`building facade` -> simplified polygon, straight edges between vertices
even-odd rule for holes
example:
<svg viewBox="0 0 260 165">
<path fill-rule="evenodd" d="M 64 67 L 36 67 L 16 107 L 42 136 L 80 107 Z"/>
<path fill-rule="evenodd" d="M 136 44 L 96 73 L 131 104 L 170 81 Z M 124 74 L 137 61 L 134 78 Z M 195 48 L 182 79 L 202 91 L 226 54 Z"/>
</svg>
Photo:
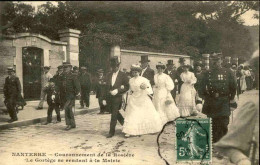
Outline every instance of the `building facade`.
<svg viewBox="0 0 260 165">
<path fill-rule="evenodd" d="M 27 99 L 39 99 L 40 95 L 41 83 L 41 77 L 43 74 L 43 66 L 51 66 L 50 73 L 54 75 L 59 65 L 66 61 L 71 62 L 71 64 L 75 66 L 79 66 L 78 56 L 79 50 L 78 42 L 80 31 L 72 29 L 65 29 L 59 31 L 60 37 L 60 41 L 51 40 L 47 37 L 38 34 L 26 33 L 21 33 L 13 35 L 3 36 L 0 44 L 0 106 L 3 106 L 3 87 L 5 79 L 7 75 L 6 67 L 14 67 L 16 71 L 16 74 L 19 78 L 21 83 L 22 91 L 22 95 Z"/>
</svg>

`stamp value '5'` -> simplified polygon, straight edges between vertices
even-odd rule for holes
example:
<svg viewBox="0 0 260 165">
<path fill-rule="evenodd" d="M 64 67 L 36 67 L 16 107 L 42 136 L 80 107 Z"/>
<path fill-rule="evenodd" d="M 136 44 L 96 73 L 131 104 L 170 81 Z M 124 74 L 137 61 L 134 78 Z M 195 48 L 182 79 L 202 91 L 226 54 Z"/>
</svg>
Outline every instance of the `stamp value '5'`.
<svg viewBox="0 0 260 165">
<path fill-rule="evenodd" d="M 211 162 L 212 158 L 212 144 L 211 123 L 211 119 L 209 118 L 199 118 L 197 119 L 177 119 L 176 122 L 176 150 L 177 162 L 198 162 L 202 163 Z"/>
</svg>

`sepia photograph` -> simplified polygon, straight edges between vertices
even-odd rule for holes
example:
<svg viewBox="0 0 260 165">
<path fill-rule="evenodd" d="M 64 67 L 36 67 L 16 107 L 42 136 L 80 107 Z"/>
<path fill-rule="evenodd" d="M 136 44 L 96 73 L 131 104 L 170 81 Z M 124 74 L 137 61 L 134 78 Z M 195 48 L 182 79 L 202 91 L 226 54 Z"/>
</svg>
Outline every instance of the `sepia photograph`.
<svg viewBox="0 0 260 165">
<path fill-rule="evenodd" d="M 0 153 L 1 165 L 168 165 L 181 164 L 244 165 L 259 165 L 259 1 L 0 1 Z"/>
</svg>

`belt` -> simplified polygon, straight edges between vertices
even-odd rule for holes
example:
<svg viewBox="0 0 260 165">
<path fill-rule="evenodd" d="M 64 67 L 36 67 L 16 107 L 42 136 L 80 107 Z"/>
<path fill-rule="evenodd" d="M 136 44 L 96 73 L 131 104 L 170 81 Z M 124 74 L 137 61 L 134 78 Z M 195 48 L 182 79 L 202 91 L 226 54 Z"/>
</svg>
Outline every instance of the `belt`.
<svg viewBox="0 0 260 165">
<path fill-rule="evenodd" d="M 208 95 L 213 98 L 227 97 L 229 96 L 226 94 L 222 94 L 215 92 L 217 93 L 212 93 Z"/>
</svg>

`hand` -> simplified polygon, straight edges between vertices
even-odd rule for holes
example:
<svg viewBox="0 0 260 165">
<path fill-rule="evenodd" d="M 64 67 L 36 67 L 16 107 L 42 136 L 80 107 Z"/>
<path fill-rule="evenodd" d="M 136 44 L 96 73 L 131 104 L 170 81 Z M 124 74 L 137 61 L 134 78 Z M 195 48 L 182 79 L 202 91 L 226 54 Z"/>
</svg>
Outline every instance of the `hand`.
<svg viewBox="0 0 260 165">
<path fill-rule="evenodd" d="M 118 93 L 118 90 L 116 89 L 112 91 L 110 91 L 110 94 L 114 96 Z"/>
<path fill-rule="evenodd" d="M 107 105 L 106 100 L 103 100 L 102 103 L 105 107 Z"/>
<path fill-rule="evenodd" d="M 77 98 L 81 98 L 79 97 L 81 96 L 79 92 L 76 96 Z"/>
<path fill-rule="evenodd" d="M 55 99 L 55 95 L 52 95 L 51 98 L 53 101 Z"/>
<path fill-rule="evenodd" d="M 251 161 L 248 159 L 244 159 L 240 161 L 236 164 L 239 165 L 251 165 Z"/>
</svg>

